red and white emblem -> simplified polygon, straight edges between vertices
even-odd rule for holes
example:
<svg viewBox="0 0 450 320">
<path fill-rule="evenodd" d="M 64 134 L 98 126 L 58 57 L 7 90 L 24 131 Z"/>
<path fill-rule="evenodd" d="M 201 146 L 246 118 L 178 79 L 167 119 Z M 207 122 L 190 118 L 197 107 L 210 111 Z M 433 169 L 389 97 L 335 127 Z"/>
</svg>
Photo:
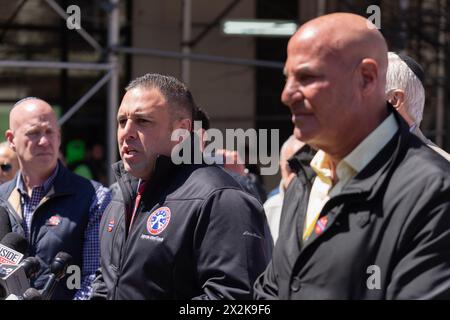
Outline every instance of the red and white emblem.
<svg viewBox="0 0 450 320">
<path fill-rule="evenodd" d="M 47 224 L 49 226 L 56 226 L 60 224 L 61 222 L 61 217 L 59 215 L 56 215 L 52 216 L 52 217 L 48 219 Z"/>
<path fill-rule="evenodd" d="M 108 232 L 112 232 L 115 224 L 115 220 L 113 219 L 111 219 L 108 224 L 107 232 L 108 230 Z"/>
<path fill-rule="evenodd" d="M 328 221 L 328 217 L 326 216 L 324 216 L 318 220 L 315 227 L 315 231 L 317 235 L 321 234 L 325 229 L 327 225 Z"/>
<path fill-rule="evenodd" d="M 167 207 L 160 207 L 151 213 L 147 221 L 147 228 L 148 232 L 152 235 L 157 235 L 161 233 L 168 225 L 170 221 L 171 216 L 171 212 L 169 208 Z"/>
</svg>

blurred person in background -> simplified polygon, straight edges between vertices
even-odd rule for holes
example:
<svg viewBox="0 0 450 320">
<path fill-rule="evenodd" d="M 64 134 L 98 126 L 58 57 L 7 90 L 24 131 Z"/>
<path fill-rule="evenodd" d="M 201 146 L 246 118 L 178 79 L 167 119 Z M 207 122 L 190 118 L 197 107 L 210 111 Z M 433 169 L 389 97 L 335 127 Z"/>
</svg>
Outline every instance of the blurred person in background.
<svg viewBox="0 0 450 320">
<path fill-rule="evenodd" d="M 255 174 L 249 172 L 241 157 L 236 150 L 216 149 L 214 155 L 205 155 L 212 157 L 222 157 L 219 165 L 229 173 L 242 187 L 245 191 L 254 196 L 262 203 L 264 202 L 265 196 L 264 190 L 258 179 L 253 175 Z M 210 120 L 208 115 L 202 108 L 198 107 L 196 111 L 196 117 L 195 121 L 201 121 L 201 128 L 198 134 L 201 140 L 200 145 L 201 150 L 203 151 L 207 144 L 207 132 L 210 128 Z"/>
<path fill-rule="evenodd" d="M 274 243 L 276 243 L 277 240 L 283 202 L 285 192 L 293 178 L 296 176 L 295 168 L 291 168 L 289 160 L 294 157 L 296 153 L 306 145 L 294 137 L 292 134 L 284 143 L 281 148 L 280 155 L 280 164 L 281 179 L 279 185 L 279 192 L 268 198 L 264 204 L 264 209 Z"/>
<path fill-rule="evenodd" d="M 423 142 L 450 162 L 450 154 L 440 148 L 427 138 L 424 135 L 420 129 L 420 125 L 422 121 L 425 103 L 425 74 L 422 66 L 411 57 L 407 55 L 388 52 L 388 68 L 386 78 L 386 91 L 387 99 L 394 107 L 408 124 L 411 132 L 418 136 Z"/>
<path fill-rule="evenodd" d="M 0 145 L 0 168 L 1 172 L 0 175 L 0 184 L 2 184 L 13 179 L 16 173 L 19 168 L 17 157 L 14 151 L 10 147 L 8 142 L 2 142 Z"/>
</svg>

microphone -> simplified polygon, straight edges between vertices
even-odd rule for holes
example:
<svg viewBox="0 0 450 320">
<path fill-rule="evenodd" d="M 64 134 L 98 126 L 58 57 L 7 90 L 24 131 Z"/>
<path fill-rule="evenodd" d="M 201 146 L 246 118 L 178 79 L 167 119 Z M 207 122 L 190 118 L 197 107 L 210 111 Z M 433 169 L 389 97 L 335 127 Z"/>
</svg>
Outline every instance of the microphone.
<svg viewBox="0 0 450 320">
<path fill-rule="evenodd" d="M 22 296 L 14 295 L 15 294 L 11 294 L 4 300 L 42 300 L 42 296 L 37 289 L 33 288 L 28 288 L 23 294 Z"/>
<path fill-rule="evenodd" d="M 11 223 L 10 222 L 9 215 L 7 209 L 1 206 L 0 207 L 0 239 L 4 239 L 2 238 L 7 234 L 12 231 Z"/>
<path fill-rule="evenodd" d="M 39 272 L 40 268 L 40 264 L 38 259 L 34 257 L 28 257 L 22 261 L 19 265 L 14 265 L 4 264 L 0 265 L 0 299 L 4 299 L 11 295 L 21 295 L 30 287 L 29 278 L 35 275 Z"/>
<path fill-rule="evenodd" d="M 11 232 L 6 234 L 0 242 L 0 264 L 5 264 L 16 265 L 22 260 L 23 256 L 28 250 L 28 242 L 24 237 L 19 234 L 14 232 Z"/>
<path fill-rule="evenodd" d="M 44 287 L 40 292 L 44 300 L 50 300 L 57 285 L 59 281 L 65 276 L 67 268 L 73 258 L 67 253 L 60 251 L 55 257 L 50 266 L 51 275 L 49 277 Z"/>
</svg>

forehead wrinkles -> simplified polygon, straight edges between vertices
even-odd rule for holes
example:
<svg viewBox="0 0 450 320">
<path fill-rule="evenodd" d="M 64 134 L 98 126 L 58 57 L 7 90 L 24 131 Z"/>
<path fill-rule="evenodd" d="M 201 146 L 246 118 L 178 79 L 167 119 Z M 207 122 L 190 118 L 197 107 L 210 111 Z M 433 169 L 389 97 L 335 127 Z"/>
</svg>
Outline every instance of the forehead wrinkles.
<svg viewBox="0 0 450 320">
<path fill-rule="evenodd" d="M 56 126 L 56 119 L 49 115 L 36 115 L 36 116 L 28 118 L 27 121 L 24 122 L 25 125 L 32 126 Z"/>
</svg>

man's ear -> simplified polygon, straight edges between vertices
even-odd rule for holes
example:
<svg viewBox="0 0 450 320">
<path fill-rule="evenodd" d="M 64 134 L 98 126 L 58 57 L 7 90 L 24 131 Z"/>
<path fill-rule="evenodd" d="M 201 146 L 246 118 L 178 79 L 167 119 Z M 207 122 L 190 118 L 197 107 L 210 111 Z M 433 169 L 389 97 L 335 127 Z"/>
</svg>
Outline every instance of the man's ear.
<svg viewBox="0 0 450 320">
<path fill-rule="evenodd" d="M 188 119 L 189 118 L 185 118 L 180 120 L 179 120 L 178 124 L 178 128 L 185 129 L 189 131 L 189 132 L 192 131 L 193 127 L 192 126 L 192 120 Z"/>
<path fill-rule="evenodd" d="M 14 151 L 16 151 L 15 145 L 13 139 L 14 141 L 14 134 L 12 130 L 10 129 L 8 129 L 5 133 L 5 137 L 6 139 L 9 143 L 10 148 Z"/>
<path fill-rule="evenodd" d="M 403 90 L 399 89 L 395 89 L 395 90 L 390 91 L 387 97 L 388 102 L 393 105 L 396 109 L 400 108 L 404 103 L 405 99 L 405 94 Z"/>
<path fill-rule="evenodd" d="M 173 124 L 172 141 L 175 141 L 177 144 L 181 142 L 185 139 L 190 136 L 192 128 L 192 122 L 191 120 L 187 118 L 182 118 L 184 119 L 176 120 Z M 177 133 L 174 135 L 175 131 Z"/>
<path fill-rule="evenodd" d="M 361 88 L 364 95 L 371 93 L 377 89 L 378 84 L 377 79 L 378 81 L 378 65 L 375 60 L 370 58 L 365 58 L 367 59 L 363 59 L 359 67 L 360 68 L 361 82 Z"/>
</svg>

